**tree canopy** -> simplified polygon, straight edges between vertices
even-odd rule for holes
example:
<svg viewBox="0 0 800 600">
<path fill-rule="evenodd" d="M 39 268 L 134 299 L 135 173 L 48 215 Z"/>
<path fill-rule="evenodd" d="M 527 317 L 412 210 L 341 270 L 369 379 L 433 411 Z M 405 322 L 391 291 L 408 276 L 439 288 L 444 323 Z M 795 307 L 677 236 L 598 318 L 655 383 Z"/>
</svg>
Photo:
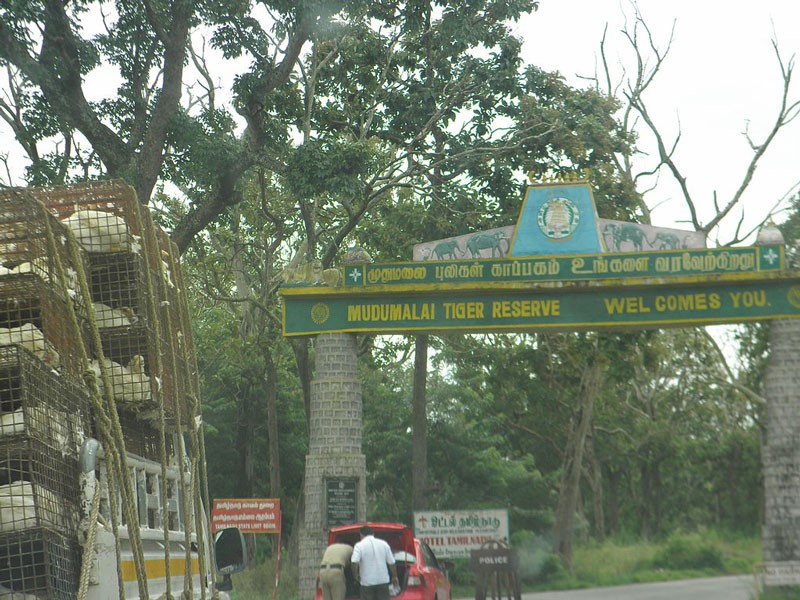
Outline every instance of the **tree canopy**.
<svg viewBox="0 0 800 600">
<path fill-rule="evenodd" d="M 539 7 L 535 0 L 337 0 L 9 0 L 0 7 L 0 65 L 6 70 L 0 113 L 27 159 L 26 183 L 45 185 L 102 177 L 128 180 L 181 249 L 191 295 L 206 417 L 212 492 L 219 494 L 280 494 L 299 507 L 314 347 L 304 340 L 287 343 L 281 336 L 277 289 L 288 271 L 307 261 L 334 267 L 347 247 L 363 246 L 379 261 L 407 259 L 413 243 L 514 223 L 529 172 L 549 175 L 590 168 L 600 217 L 647 222 L 649 215 L 631 159 L 637 152 L 636 115 L 657 135 L 659 155 L 649 171 L 666 170 L 681 180 L 667 142 L 648 118 L 644 93 L 666 55 L 659 54 L 653 70 L 639 70 L 619 98 L 610 86 L 570 87 L 561 76 L 524 63 L 509 24 Z M 509 506 L 513 528 L 542 532 L 554 526 L 565 512 L 579 517 L 563 527 L 601 535 L 634 531 L 650 537 L 667 529 L 713 523 L 744 527 L 757 525 L 759 504 L 745 501 L 758 487 L 758 426 L 762 408 L 743 380 L 734 385 L 715 345 L 698 331 L 685 330 L 628 334 L 449 336 L 432 340 L 434 368 L 428 380 L 430 503 L 434 508 Z M 360 339 L 371 517 L 409 520 L 413 374 L 409 339 L 376 340 Z M 797 105 L 787 98 L 792 65 L 788 65 L 781 111 L 771 137 L 758 147 L 751 170 L 779 128 L 795 115 Z M 717 213 L 726 215 L 738 201 L 739 193 Z M 694 227 L 708 232 L 716 220 Z M 224 465 L 237 464 L 235 477 Z"/>
</svg>

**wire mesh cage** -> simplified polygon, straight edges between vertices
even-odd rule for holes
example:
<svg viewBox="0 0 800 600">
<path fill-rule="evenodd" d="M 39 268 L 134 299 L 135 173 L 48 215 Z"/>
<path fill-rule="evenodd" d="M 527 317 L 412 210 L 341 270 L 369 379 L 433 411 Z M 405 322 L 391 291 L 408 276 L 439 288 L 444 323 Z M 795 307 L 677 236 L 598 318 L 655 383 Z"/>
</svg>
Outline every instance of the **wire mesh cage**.
<svg viewBox="0 0 800 600">
<path fill-rule="evenodd" d="M 79 545 L 71 538 L 43 528 L 38 528 L 10 534 L 0 534 L 0 597 L 19 598 L 45 598 L 59 600 L 74 600 L 77 596 L 81 554 Z"/>
<path fill-rule="evenodd" d="M 144 459 L 159 462 L 161 458 L 161 433 L 159 428 L 158 419 L 155 415 L 144 413 L 135 413 L 128 411 L 122 411 L 119 415 L 120 425 L 125 432 L 126 442 L 126 450 Z M 172 435 L 168 430 L 164 437 L 164 450 L 168 461 L 176 455 Z"/>
<path fill-rule="evenodd" d="M 81 498 L 77 448 L 95 426 L 101 439 L 106 416 L 100 406 L 92 406 L 85 383 L 85 356 L 101 387 L 110 384 L 124 438 L 111 441 L 126 453 L 130 473 L 121 477 L 134 483 L 140 527 L 158 528 L 162 522 L 173 531 L 182 529 L 180 470 L 172 467 L 166 479 L 159 464 L 165 451 L 170 463 L 177 460 L 174 436 L 179 415 L 184 427 L 194 426 L 197 394 L 197 371 L 177 248 L 138 203 L 133 188 L 121 182 L 97 182 L 58 188 L 0 191 L 0 511 L 0 598 L 6 589 L 48 598 L 74 598 L 81 556 L 75 543 Z M 111 483 L 103 460 L 97 468 L 101 493 L 101 513 L 108 517 L 110 493 L 118 493 L 119 481 Z M 98 330 L 90 332 L 88 314 L 92 310 Z M 78 254 L 68 241 L 73 236 L 82 248 Z M 87 285 L 90 297 L 83 298 L 81 282 Z M 72 264 L 69 259 L 75 255 L 81 264 Z M 20 228 L 25 235 L 14 238 Z"/>
<path fill-rule="evenodd" d="M 104 367 L 112 372 L 115 401 L 125 410 L 153 410 L 153 403 L 162 402 L 170 422 L 174 422 L 175 412 L 173 398 L 180 398 L 180 414 L 188 414 L 184 398 L 187 390 L 185 359 L 180 352 L 186 346 L 185 321 L 179 317 L 185 298 L 178 294 L 177 279 L 180 275 L 175 259 L 177 248 L 153 221 L 148 212 L 140 207 L 133 188 L 121 182 L 91 182 L 74 186 L 32 190 L 33 196 L 66 223 L 71 216 L 90 211 L 100 221 L 99 212 L 106 212 L 125 223 L 128 234 L 128 244 L 102 244 L 94 240 L 81 242 L 86 252 L 87 277 L 95 319 L 102 345 L 102 360 L 98 348 L 92 348 L 93 368 L 98 376 Z"/>
<path fill-rule="evenodd" d="M 144 328 L 134 326 L 122 332 L 118 329 L 102 332 L 100 336 L 103 359 L 92 359 L 91 367 L 95 372 L 101 393 L 104 393 L 103 370 L 110 383 L 117 408 L 136 412 L 150 410 L 157 406 L 160 397 L 158 392 L 160 381 L 158 377 L 151 374 L 152 357 L 156 351 L 151 337 L 146 335 Z"/>
<path fill-rule="evenodd" d="M 77 240 L 87 252 L 106 252 L 135 251 L 141 247 L 141 234 L 138 215 L 139 208 L 134 189 L 118 180 L 104 182 L 87 182 L 68 186 L 45 188 L 31 188 L 30 192 L 33 197 L 44 205 L 71 229 Z"/>
<path fill-rule="evenodd" d="M 46 366 L 25 348 L 17 346 L 0 347 L 0 443 L 14 437 L 32 437 L 51 447 L 66 453 L 76 454 L 85 436 L 91 433 L 89 414 L 89 401 L 83 389 L 76 383 L 57 374 Z"/>
<path fill-rule="evenodd" d="M 90 255 L 87 260 L 87 278 L 96 325 L 100 329 L 127 327 L 137 324 L 141 326 L 149 325 L 147 300 L 148 288 L 146 282 L 147 272 L 141 257 L 133 253 L 122 252 L 120 253 L 103 253 Z"/>
<path fill-rule="evenodd" d="M 0 346 L 15 344 L 22 346 L 29 350 L 49 367 L 73 376 L 79 376 L 82 370 L 81 349 L 85 333 L 79 330 L 70 314 L 71 308 L 67 301 L 56 293 L 53 288 L 45 283 L 37 277 L 17 277 L 13 278 L 0 278 Z"/>
<path fill-rule="evenodd" d="M 79 470 L 77 456 L 73 454 L 64 454 L 61 450 L 50 447 L 35 438 L 23 438 L 0 442 L 0 510 L 2 514 L 0 521 L 0 535 L 11 532 L 24 530 L 35 527 L 44 527 L 67 535 L 75 533 L 79 514 Z"/>
<path fill-rule="evenodd" d="M 61 291 L 62 279 L 74 296 L 76 283 L 76 266 L 72 260 L 63 224 L 50 214 L 44 206 L 33 198 L 27 190 L 18 188 L 8 188 L 0 191 L 0 276 L 34 275 L 51 284 Z"/>
</svg>

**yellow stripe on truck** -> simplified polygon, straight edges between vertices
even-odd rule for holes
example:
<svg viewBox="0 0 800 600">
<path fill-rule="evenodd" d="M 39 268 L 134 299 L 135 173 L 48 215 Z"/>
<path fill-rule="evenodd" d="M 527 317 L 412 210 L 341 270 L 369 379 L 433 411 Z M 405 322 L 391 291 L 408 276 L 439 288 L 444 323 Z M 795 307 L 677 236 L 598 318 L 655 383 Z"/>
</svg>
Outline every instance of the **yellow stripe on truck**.
<svg viewBox="0 0 800 600">
<path fill-rule="evenodd" d="M 157 578 L 166 578 L 166 562 L 162 559 L 150 559 L 145 561 L 146 579 Z M 134 560 L 122 560 L 122 569 L 123 581 L 127 583 L 137 581 L 136 568 Z M 185 560 L 181 558 L 170 558 L 170 577 L 181 577 L 185 575 Z M 195 575 L 199 574 L 199 561 L 195 558 L 191 558 L 191 574 Z"/>
</svg>

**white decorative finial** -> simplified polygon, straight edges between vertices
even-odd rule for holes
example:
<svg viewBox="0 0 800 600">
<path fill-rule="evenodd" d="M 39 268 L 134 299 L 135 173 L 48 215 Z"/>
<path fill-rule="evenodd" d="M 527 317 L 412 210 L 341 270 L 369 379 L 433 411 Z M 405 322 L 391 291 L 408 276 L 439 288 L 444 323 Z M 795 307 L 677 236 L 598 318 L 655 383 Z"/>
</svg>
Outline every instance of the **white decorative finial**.
<svg viewBox="0 0 800 600">
<path fill-rule="evenodd" d="M 757 235 L 756 244 L 760 246 L 779 245 L 785 245 L 785 240 L 780 230 L 771 219 L 767 223 L 762 226 Z"/>
</svg>

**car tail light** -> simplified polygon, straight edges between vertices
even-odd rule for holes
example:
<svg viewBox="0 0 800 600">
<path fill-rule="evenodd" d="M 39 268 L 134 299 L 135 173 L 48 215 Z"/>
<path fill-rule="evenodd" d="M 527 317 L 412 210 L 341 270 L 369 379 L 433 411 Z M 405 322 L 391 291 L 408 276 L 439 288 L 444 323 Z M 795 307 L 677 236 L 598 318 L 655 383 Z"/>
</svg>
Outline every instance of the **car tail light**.
<svg viewBox="0 0 800 600">
<path fill-rule="evenodd" d="M 424 585 L 424 579 L 421 574 L 417 573 L 409 576 L 407 580 L 407 586 L 420 586 Z"/>
</svg>

